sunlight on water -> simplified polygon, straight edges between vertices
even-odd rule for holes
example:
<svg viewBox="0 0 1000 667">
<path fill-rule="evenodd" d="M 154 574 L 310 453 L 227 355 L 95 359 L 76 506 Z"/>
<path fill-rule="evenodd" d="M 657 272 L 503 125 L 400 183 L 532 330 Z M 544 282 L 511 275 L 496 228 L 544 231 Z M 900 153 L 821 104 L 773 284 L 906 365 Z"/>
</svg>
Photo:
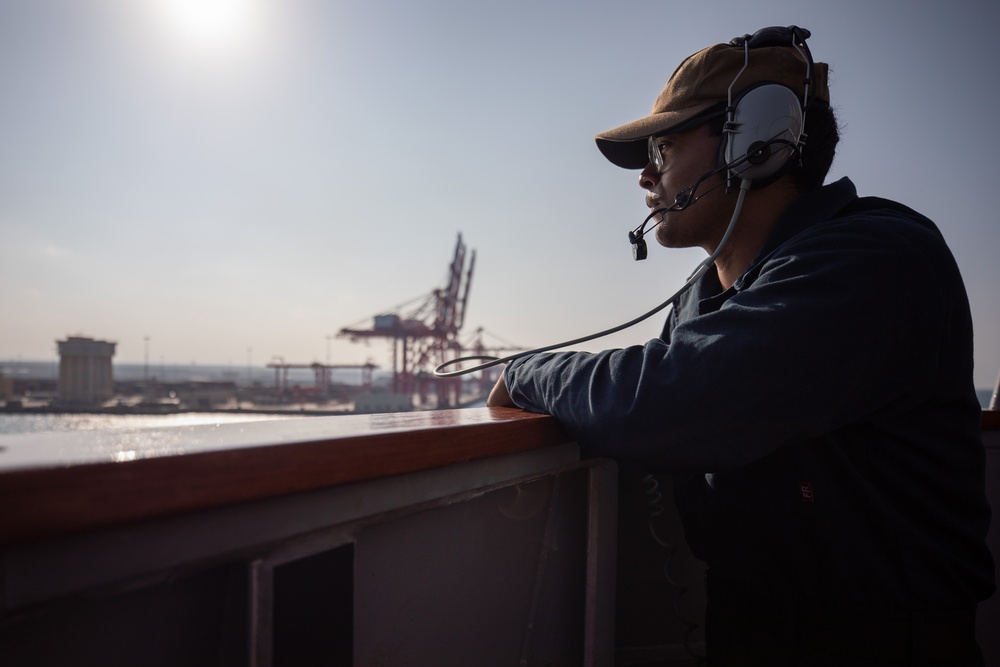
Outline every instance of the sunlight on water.
<svg viewBox="0 0 1000 667">
<path fill-rule="evenodd" d="M 222 424 L 291 418 L 302 418 L 297 414 L 282 415 L 214 413 L 185 413 L 166 415 L 118 415 L 96 414 L 0 414 L 0 434 L 70 431 L 156 428 L 165 427 Z"/>
</svg>

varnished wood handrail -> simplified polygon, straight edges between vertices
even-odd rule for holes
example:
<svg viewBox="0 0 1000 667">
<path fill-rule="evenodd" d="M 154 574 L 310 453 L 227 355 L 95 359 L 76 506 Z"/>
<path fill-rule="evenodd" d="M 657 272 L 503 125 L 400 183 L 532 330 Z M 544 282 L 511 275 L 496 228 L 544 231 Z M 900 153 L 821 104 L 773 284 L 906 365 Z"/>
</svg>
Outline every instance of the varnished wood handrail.
<svg viewBox="0 0 1000 667">
<path fill-rule="evenodd" d="M 511 409 L 478 409 L 344 416 L 205 426 L 0 436 L 0 545 L 43 538 L 122 523 L 350 483 L 565 443 L 568 439 L 552 418 Z M 983 432 L 1000 430 L 1000 411 L 983 410 Z"/>
<path fill-rule="evenodd" d="M 314 418 L 158 429 L 10 435 L 0 437 L 0 544 L 22 542 L 128 522 L 367 480 L 566 443 L 566 437 L 552 418 L 511 409 L 473 409 Z"/>
</svg>

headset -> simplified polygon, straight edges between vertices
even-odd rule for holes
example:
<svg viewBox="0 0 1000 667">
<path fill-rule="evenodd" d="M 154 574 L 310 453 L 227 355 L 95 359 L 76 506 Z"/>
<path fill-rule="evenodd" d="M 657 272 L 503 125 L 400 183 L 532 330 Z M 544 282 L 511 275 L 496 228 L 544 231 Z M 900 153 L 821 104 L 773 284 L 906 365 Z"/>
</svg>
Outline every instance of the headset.
<svg viewBox="0 0 1000 667">
<path fill-rule="evenodd" d="M 657 215 L 685 209 L 699 199 L 697 191 L 703 182 L 724 171 L 728 173 L 725 180 L 727 193 L 735 180 L 750 180 L 758 187 L 764 187 L 775 181 L 791 159 L 800 156 L 806 142 L 805 125 L 806 110 L 812 101 L 815 89 L 815 65 L 806 41 L 812 34 L 807 30 L 794 25 L 786 27 L 771 27 L 730 40 L 729 46 L 744 48 L 744 64 L 728 87 L 722 141 L 720 145 L 720 167 L 704 174 L 691 186 L 680 191 L 670 207 L 653 210 L 641 224 L 629 232 L 628 237 L 633 249 L 633 258 L 638 261 L 647 258 L 647 247 L 644 238 L 647 224 Z M 802 98 L 784 84 L 762 82 L 749 87 L 733 100 L 733 90 L 749 64 L 751 50 L 772 46 L 793 47 L 805 63 L 804 88 Z M 649 137 L 649 152 L 653 160 L 655 137 Z M 716 113 L 709 112 L 699 123 L 716 117 Z"/>
<path fill-rule="evenodd" d="M 699 264 L 680 289 L 659 305 L 633 320 L 593 334 L 500 358 L 483 355 L 464 356 L 444 362 L 434 369 L 434 376 L 441 378 L 456 377 L 506 363 L 518 358 L 579 344 L 612 334 L 640 323 L 674 303 L 712 266 L 727 244 L 741 212 L 747 191 L 754 187 L 765 187 L 775 181 L 793 158 L 800 158 L 806 142 L 805 115 L 815 91 L 815 65 L 806 41 L 811 35 L 810 31 L 793 25 L 786 27 L 771 27 L 730 40 L 729 45 L 744 49 L 744 63 L 727 90 L 726 120 L 723 126 L 723 139 L 720 146 L 721 165 L 698 178 L 695 183 L 677 193 L 672 206 L 655 209 L 628 236 L 636 260 L 645 259 L 647 254 L 645 236 L 647 224 L 655 217 L 686 209 L 705 195 L 724 184 L 727 192 L 731 190 L 733 181 L 740 181 L 739 192 L 730 222 L 715 252 Z M 804 92 L 801 98 L 784 84 L 763 82 L 750 87 L 740 93 L 734 101 L 732 92 L 749 63 L 751 50 L 773 46 L 792 46 L 805 62 Z M 700 196 L 697 192 L 702 183 L 725 171 L 727 176 Z M 485 362 L 469 368 L 445 372 L 446 367 L 469 361 Z M 652 155 L 655 137 L 649 137 L 649 148 Z"/>
<path fill-rule="evenodd" d="M 744 92 L 729 114 L 730 118 L 724 125 L 724 153 L 729 179 L 737 178 L 760 182 L 765 181 L 778 174 L 789 161 L 802 147 L 803 137 L 804 109 L 794 92 L 781 84 L 761 84 Z"/>
<path fill-rule="evenodd" d="M 725 140 L 725 163 L 732 164 L 743 161 L 744 169 L 729 169 L 729 180 L 735 176 L 757 182 L 771 177 L 780 172 L 792 157 L 800 155 L 806 140 L 804 129 L 806 110 L 812 101 L 815 89 L 815 65 L 806 41 L 812 35 L 808 30 L 796 26 L 764 28 L 752 34 L 730 40 L 730 46 L 744 47 L 744 66 L 729 86 L 727 107 L 728 119 L 723 129 Z M 750 49 L 790 45 L 797 51 L 805 63 L 804 91 L 801 99 L 789 88 L 781 84 L 763 83 L 751 87 L 741 93 L 734 104 L 732 98 L 732 92 L 749 63 Z"/>
</svg>

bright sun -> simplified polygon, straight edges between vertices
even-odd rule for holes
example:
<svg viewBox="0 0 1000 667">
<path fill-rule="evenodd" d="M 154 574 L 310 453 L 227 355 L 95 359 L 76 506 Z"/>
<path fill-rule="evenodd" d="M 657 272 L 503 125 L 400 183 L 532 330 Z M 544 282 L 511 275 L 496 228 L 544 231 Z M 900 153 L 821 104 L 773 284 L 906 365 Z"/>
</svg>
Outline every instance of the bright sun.
<svg viewBox="0 0 1000 667">
<path fill-rule="evenodd" d="M 229 54 L 247 46 L 256 32 L 263 28 L 261 0 L 159 0 L 156 4 L 159 23 L 187 50 L 223 54 Z"/>
</svg>

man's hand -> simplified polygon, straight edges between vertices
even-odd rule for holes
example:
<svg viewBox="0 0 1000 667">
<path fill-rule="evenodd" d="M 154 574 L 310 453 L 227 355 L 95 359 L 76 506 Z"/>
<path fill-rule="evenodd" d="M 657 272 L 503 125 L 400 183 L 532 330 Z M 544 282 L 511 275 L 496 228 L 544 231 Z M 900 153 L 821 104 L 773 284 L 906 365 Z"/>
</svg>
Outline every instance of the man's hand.
<svg viewBox="0 0 1000 667">
<path fill-rule="evenodd" d="M 504 375 L 502 372 L 497 382 L 491 391 L 486 403 L 487 407 L 517 407 L 510 397 L 506 384 Z"/>
</svg>

